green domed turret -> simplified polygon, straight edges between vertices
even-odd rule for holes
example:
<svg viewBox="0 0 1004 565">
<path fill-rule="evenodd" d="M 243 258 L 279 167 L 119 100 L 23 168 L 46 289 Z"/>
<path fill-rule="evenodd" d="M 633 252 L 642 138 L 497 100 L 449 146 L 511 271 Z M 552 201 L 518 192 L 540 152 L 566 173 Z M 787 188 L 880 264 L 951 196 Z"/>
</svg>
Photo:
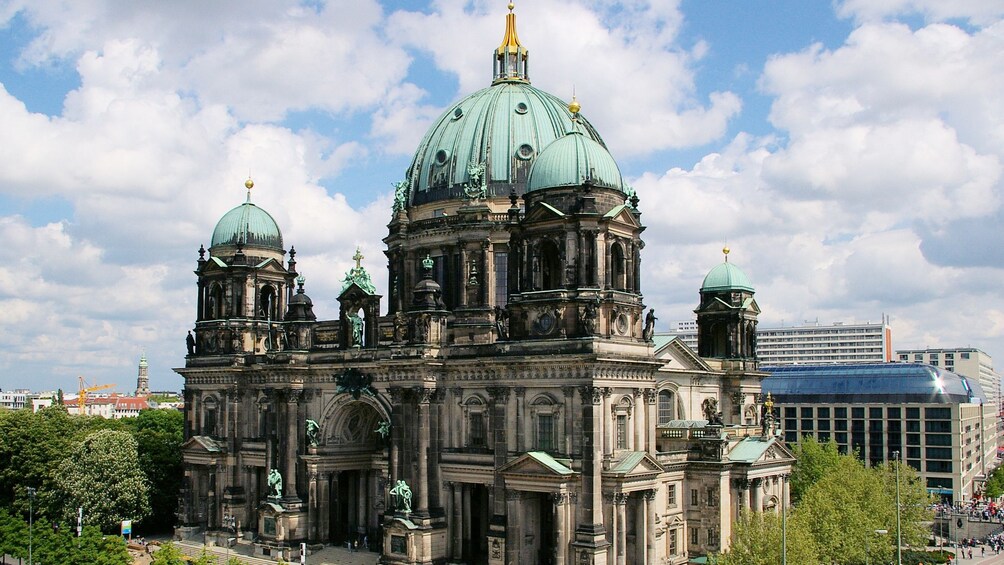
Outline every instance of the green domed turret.
<svg viewBox="0 0 1004 565">
<path fill-rule="evenodd" d="M 220 246 L 236 246 L 240 244 L 245 248 L 256 247 L 284 253 L 281 231 L 275 221 L 269 213 L 253 204 L 250 199 L 250 190 L 253 186 L 253 182 L 249 178 L 245 185 L 249 189 L 246 202 L 228 211 L 218 222 L 214 230 L 211 242 L 211 249 Z"/>
<path fill-rule="evenodd" d="M 605 147 L 575 129 L 549 145 L 540 153 L 531 170 L 527 184 L 527 192 L 552 187 L 581 185 L 588 179 L 594 185 L 623 191 L 622 176 L 616 163 Z"/>
<path fill-rule="evenodd" d="M 754 294 L 755 290 L 748 276 L 737 266 L 727 261 L 728 248 L 725 248 L 724 252 L 726 256 L 725 262 L 714 267 L 706 276 L 700 290 L 702 292 L 714 292 L 734 290 L 744 290 Z"/>
</svg>

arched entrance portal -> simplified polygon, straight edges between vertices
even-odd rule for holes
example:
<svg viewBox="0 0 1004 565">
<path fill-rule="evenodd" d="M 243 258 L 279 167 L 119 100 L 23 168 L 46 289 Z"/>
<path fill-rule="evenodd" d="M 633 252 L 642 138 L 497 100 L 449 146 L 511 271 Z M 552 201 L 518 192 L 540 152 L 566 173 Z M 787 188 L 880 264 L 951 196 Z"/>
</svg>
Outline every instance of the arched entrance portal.
<svg viewBox="0 0 1004 565">
<path fill-rule="evenodd" d="M 377 429 L 385 420 L 383 408 L 372 398 L 366 397 L 357 401 L 346 395 L 345 399 L 333 406 L 326 426 L 323 467 L 327 471 L 328 489 L 327 511 L 328 527 L 325 533 L 331 542 L 343 546 L 347 543 L 363 545 L 368 542 L 375 547 L 379 545 L 381 537 L 380 524 L 386 506 L 385 485 L 388 474 L 388 465 L 385 444 Z"/>
</svg>

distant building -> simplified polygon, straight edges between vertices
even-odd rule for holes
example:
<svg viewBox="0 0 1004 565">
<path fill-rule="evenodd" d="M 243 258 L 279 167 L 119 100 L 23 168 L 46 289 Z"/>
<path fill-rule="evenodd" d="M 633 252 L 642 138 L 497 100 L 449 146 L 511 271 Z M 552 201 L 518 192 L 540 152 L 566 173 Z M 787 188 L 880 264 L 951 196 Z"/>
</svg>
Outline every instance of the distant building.
<svg viewBox="0 0 1004 565">
<path fill-rule="evenodd" d="M 878 323 L 849 323 L 835 322 L 830 325 L 814 324 L 774 328 L 757 328 L 755 346 L 758 360 L 765 365 L 826 364 L 887 362 L 892 360 L 891 333 L 887 318 Z M 691 321 L 675 323 L 677 329 L 660 335 L 674 336 L 693 349 L 697 348 L 697 332 Z"/>
<path fill-rule="evenodd" d="M 0 409 L 17 410 L 25 407 L 28 403 L 31 393 L 28 389 L 18 389 L 11 391 L 0 391 Z"/>
<path fill-rule="evenodd" d="M 136 397 L 147 396 L 150 394 L 149 386 L 148 364 L 145 353 L 141 357 L 139 362 L 138 369 L 137 385 L 135 393 Z"/>
<path fill-rule="evenodd" d="M 895 458 L 894 453 L 919 472 L 929 492 L 947 501 L 966 501 L 982 490 L 982 483 L 995 467 L 998 436 L 996 408 L 985 402 L 985 395 L 977 380 L 946 371 L 942 368 L 918 364 L 879 363 L 875 364 L 763 367 L 771 375 L 762 382 L 763 393 L 773 395 L 785 441 L 793 445 L 809 434 L 824 442 L 834 440 L 842 453 L 858 452 L 868 464 L 878 465 Z"/>
<path fill-rule="evenodd" d="M 896 350 L 896 357 L 900 362 L 921 363 L 943 368 L 947 370 L 979 382 L 987 396 L 988 402 L 999 408 L 1001 397 L 1001 383 L 1000 374 L 994 370 L 992 357 L 979 349 L 973 348 L 926 348 Z"/>
</svg>

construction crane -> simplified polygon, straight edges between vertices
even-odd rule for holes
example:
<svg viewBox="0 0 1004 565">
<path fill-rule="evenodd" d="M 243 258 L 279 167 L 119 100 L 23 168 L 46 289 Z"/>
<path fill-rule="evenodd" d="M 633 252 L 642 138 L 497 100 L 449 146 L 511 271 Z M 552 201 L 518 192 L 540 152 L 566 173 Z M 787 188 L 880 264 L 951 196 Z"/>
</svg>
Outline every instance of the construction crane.
<svg viewBox="0 0 1004 565">
<path fill-rule="evenodd" d="M 85 411 L 87 394 L 91 392 L 112 388 L 116 386 L 115 384 L 111 384 L 97 385 L 88 387 L 82 376 L 79 376 L 79 387 L 77 400 L 78 408 L 78 415 L 84 415 Z"/>
</svg>

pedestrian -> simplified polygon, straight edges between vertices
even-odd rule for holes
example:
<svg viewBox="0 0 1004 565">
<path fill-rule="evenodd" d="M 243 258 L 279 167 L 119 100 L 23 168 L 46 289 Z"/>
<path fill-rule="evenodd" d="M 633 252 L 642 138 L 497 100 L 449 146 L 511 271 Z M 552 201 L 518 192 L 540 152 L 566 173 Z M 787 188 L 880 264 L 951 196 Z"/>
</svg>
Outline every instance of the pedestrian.
<svg viewBox="0 0 1004 565">
<path fill-rule="evenodd" d="M 354 541 L 353 548 L 353 552 L 357 552 L 358 550 L 359 545 L 359 541 L 358 539 Z"/>
</svg>

